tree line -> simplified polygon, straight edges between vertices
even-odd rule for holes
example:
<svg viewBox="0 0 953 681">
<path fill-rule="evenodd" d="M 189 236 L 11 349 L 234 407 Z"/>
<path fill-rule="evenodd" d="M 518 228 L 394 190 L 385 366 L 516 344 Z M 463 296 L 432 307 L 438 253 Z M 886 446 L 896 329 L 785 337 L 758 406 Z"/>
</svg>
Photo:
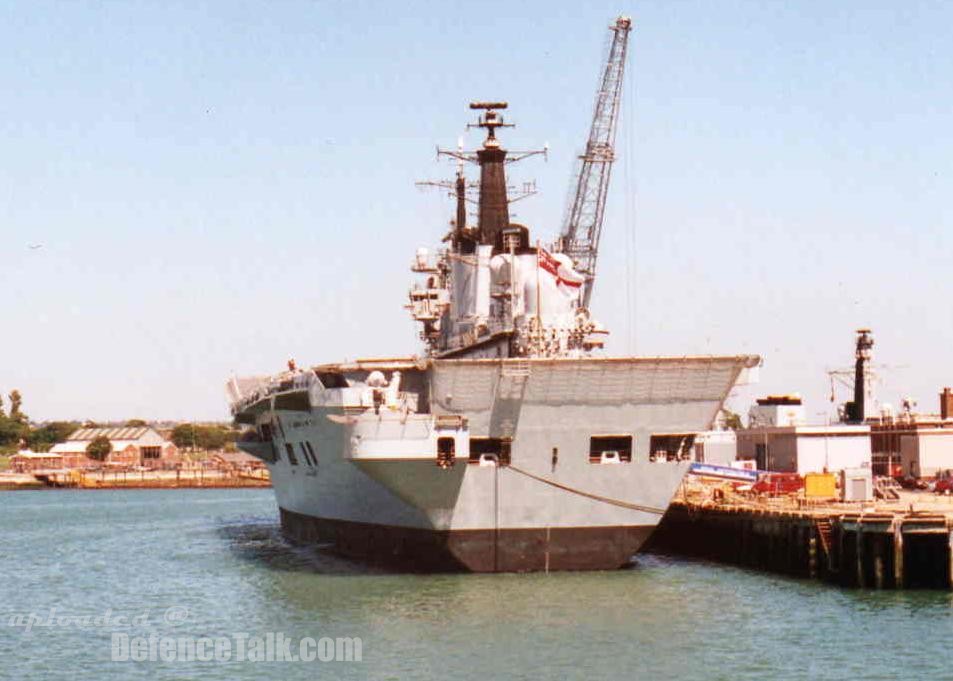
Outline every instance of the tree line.
<svg viewBox="0 0 953 681">
<path fill-rule="evenodd" d="M 232 449 L 239 433 L 235 429 L 219 424 L 208 425 L 188 423 L 178 424 L 172 431 L 170 438 L 175 445 L 181 449 L 189 449 L 211 451 L 211 450 Z"/>
<path fill-rule="evenodd" d="M 70 421 L 55 421 L 32 427 L 23 408 L 22 394 L 17 390 L 12 390 L 7 396 L 7 404 L 0 395 L 0 453 L 14 453 L 22 444 L 35 451 L 48 451 L 54 444 L 66 440 L 69 434 L 81 426 L 80 422 Z"/>
<path fill-rule="evenodd" d="M 37 452 L 46 452 L 55 444 L 66 441 L 70 434 L 83 427 L 99 427 L 96 423 L 75 421 L 55 421 L 33 426 L 23 409 L 23 399 L 19 390 L 13 390 L 7 395 L 6 402 L 0 394 L 0 455 L 12 454 L 23 446 Z M 169 438 L 181 449 L 208 450 L 233 449 L 239 432 L 224 424 L 199 424 L 186 423 L 177 425 Z M 146 427 L 148 423 L 141 419 L 131 419 L 123 425 L 131 427 Z M 103 444 L 99 443 L 94 453 L 104 457 Z"/>
</svg>

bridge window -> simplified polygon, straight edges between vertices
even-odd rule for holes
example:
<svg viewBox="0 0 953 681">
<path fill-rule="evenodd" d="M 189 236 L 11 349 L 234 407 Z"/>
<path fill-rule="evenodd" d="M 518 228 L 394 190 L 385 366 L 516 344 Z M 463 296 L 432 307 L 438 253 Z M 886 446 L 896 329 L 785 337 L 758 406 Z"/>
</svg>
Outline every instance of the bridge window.
<svg viewBox="0 0 953 681">
<path fill-rule="evenodd" d="M 285 448 L 288 460 L 290 464 L 295 466 L 298 465 L 298 462 L 294 452 L 293 446 L 289 443 L 285 443 Z"/>
<path fill-rule="evenodd" d="M 589 462 L 595 464 L 627 463 L 631 461 L 632 455 L 633 437 L 629 435 L 600 435 L 590 437 Z"/>
<path fill-rule="evenodd" d="M 316 453 L 310 442 L 311 441 L 305 441 L 304 445 L 305 444 L 309 452 L 314 465 L 317 466 L 318 464 L 318 458 Z"/>
</svg>

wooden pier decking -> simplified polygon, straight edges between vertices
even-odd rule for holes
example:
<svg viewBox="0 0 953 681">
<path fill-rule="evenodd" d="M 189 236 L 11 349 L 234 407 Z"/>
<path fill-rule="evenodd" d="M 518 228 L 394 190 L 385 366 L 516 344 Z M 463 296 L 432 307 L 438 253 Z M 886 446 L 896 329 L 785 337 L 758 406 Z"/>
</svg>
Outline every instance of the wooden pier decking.
<svg viewBox="0 0 953 681">
<path fill-rule="evenodd" d="M 810 503 L 797 498 L 747 499 L 696 489 L 684 489 L 673 503 L 650 542 L 649 550 L 710 559 L 751 568 L 817 579 L 849 587 L 888 589 L 911 588 L 953 588 L 953 499 L 922 493 L 903 493 L 898 501 L 857 504 L 830 502 Z"/>
</svg>

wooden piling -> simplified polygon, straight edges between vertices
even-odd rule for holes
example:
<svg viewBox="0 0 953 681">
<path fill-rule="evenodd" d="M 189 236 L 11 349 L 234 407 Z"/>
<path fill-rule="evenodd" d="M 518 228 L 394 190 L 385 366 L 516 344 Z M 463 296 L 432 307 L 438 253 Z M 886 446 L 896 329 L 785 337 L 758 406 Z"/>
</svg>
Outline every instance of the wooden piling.
<svg viewBox="0 0 953 681">
<path fill-rule="evenodd" d="M 905 508 L 865 510 L 859 513 L 845 506 L 826 509 L 778 509 L 753 504 L 716 506 L 676 502 L 653 539 L 653 549 L 743 565 L 751 568 L 821 579 L 846 586 L 877 589 L 918 587 L 953 588 L 953 513 L 933 514 L 909 511 Z"/>
<path fill-rule="evenodd" d="M 818 577 L 817 562 L 817 531 L 816 527 L 812 526 L 809 531 L 808 550 L 808 569 L 810 579 L 815 579 Z"/>
<path fill-rule="evenodd" d="M 904 588 L 904 547 L 902 527 L 903 519 L 898 517 L 893 520 L 892 525 L 894 560 L 893 566 L 894 570 L 894 588 L 900 589 Z"/>
<path fill-rule="evenodd" d="M 884 557 L 883 555 L 885 543 L 883 534 L 877 534 L 874 540 L 874 584 L 876 589 L 881 590 L 884 588 Z"/>
<path fill-rule="evenodd" d="M 844 529 L 843 520 L 838 525 L 837 531 L 838 539 L 837 548 L 839 575 L 839 583 L 846 586 L 847 575 L 849 568 L 845 560 L 845 539 L 846 533 Z"/>
<path fill-rule="evenodd" d="M 949 567 L 948 576 L 948 587 L 953 589 L 953 530 L 950 530 L 948 534 L 948 558 L 947 562 Z M 949 526 L 949 519 L 948 521 L 947 520 Z"/>
<path fill-rule="evenodd" d="M 865 587 L 865 579 L 864 568 L 863 531 L 861 522 L 858 519 L 855 523 L 855 531 L 856 535 L 855 539 L 856 551 L 856 575 L 857 585 L 860 589 Z"/>
</svg>

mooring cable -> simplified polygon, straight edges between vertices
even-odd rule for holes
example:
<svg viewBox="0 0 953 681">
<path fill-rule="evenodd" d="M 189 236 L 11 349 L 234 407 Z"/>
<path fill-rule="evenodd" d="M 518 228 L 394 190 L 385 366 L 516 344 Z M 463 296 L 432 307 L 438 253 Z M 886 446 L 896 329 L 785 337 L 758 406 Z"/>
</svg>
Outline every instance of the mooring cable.
<svg viewBox="0 0 953 681">
<path fill-rule="evenodd" d="M 610 498 L 576 489 L 548 479 L 536 475 L 512 465 L 505 467 L 530 478 L 562 490 L 597 501 L 619 507 L 658 515 L 664 515 L 667 510 L 653 507 L 640 505 Z"/>
</svg>

